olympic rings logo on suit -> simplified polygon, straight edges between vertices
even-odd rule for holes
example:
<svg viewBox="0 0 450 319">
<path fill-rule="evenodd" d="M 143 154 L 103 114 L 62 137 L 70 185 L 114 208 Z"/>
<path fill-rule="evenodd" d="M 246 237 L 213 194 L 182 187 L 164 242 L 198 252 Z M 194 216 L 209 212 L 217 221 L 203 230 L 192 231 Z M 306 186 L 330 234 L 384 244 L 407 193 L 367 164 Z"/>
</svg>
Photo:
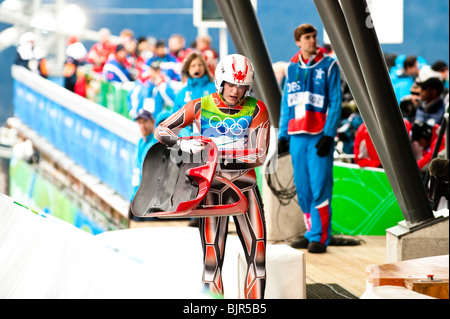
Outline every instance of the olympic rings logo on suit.
<svg viewBox="0 0 450 319">
<path fill-rule="evenodd" d="M 230 117 L 228 117 L 222 120 L 220 117 L 215 115 L 209 119 L 209 123 L 210 127 L 215 129 L 218 133 L 222 135 L 226 134 L 230 132 L 234 135 L 239 136 L 248 129 L 250 124 L 248 120 L 244 117 L 239 118 L 237 121 Z"/>
</svg>

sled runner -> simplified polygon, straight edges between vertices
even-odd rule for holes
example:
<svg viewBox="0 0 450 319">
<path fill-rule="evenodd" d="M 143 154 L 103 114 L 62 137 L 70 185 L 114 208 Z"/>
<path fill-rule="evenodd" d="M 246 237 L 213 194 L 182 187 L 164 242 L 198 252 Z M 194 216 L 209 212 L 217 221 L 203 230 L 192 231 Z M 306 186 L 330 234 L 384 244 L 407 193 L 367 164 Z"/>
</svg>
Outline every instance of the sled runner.
<svg viewBox="0 0 450 319">
<path fill-rule="evenodd" d="M 218 149 L 211 139 L 201 136 L 182 137 L 182 139 L 189 140 L 195 139 L 195 141 L 204 145 L 202 151 L 194 154 L 181 150 L 178 144 L 169 147 L 161 143 L 157 143 L 151 147 L 146 156 L 143 163 L 141 183 L 131 205 L 131 210 L 134 215 L 141 217 L 181 218 L 235 215 L 245 213 L 248 207 L 247 200 L 240 190 L 231 182 L 215 174 L 218 158 Z M 235 191 L 239 199 L 233 203 L 221 205 L 206 205 L 202 203 L 208 192 L 213 179 L 227 185 Z"/>
</svg>

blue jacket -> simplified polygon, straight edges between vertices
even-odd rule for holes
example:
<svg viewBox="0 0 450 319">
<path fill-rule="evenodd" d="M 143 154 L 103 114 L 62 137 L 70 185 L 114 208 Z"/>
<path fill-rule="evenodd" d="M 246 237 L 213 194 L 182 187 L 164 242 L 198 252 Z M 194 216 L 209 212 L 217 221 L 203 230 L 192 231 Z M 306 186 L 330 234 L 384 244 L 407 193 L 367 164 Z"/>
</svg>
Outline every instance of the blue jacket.
<svg viewBox="0 0 450 319">
<path fill-rule="evenodd" d="M 300 57 L 300 52 L 293 57 L 288 66 L 281 104 L 281 110 L 279 126 L 279 139 L 289 140 L 289 135 L 296 134 L 310 134 L 315 135 L 323 133 L 325 135 L 333 137 L 337 135 L 337 130 L 341 117 L 341 109 L 342 97 L 340 71 L 336 60 L 322 53 L 320 48 L 318 54 L 310 61 L 306 65 Z"/>
<path fill-rule="evenodd" d="M 444 114 L 445 112 L 445 103 L 443 99 L 439 98 L 425 109 L 424 106 L 424 102 L 418 107 L 416 112 L 415 119 L 413 119 L 417 122 L 422 122 L 426 123 L 430 125 L 439 124 L 440 125 Z M 433 124 L 429 124 L 429 120 L 433 120 L 434 122 Z"/>
<path fill-rule="evenodd" d="M 415 77 L 402 74 L 400 75 L 395 76 L 397 77 L 391 79 L 395 95 L 397 99 L 399 105 L 403 97 L 411 95 L 410 94 L 410 90 L 415 81 Z"/>
<path fill-rule="evenodd" d="M 174 104 L 173 113 L 177 111 L 187 103 L 192 100 L 214 93 L 216 90 L 214 82 L 210 81 L 207 75 L 203 75 L 202 77 L 198 78 L 194 78 L 188 77 L 186 86 L 181 89 L 176 95 Z"/>
<path fill-rule="evenodd" d="M 132 78 L 129 72 L 126 67 L 125 67 L 118 62 L 117 59 L 113 58 L 114 59 L 111 59 L 104 65 L 103 70 L 103 74 L 105 77 L 107 81 L 114 82 L 125 82 L 132 81 Z"/>
<path fill-rule="evenodd" d="M 181 63 L 173 56 L 167 54 L 163 57 L 156 56 L 156 55 L 152 57 L 146 62 L 145 67 L 150 67 L 152 63 L 157 62 L 158 62 L 160 67 L 161 71 L 167 75 L 170 80 L 179 81 L 181 80 Z"/>
<path fill-rule="evenodd" d="M 137 79 L 134 86 L 128 94 L 129 115 L 133 118 L 141 108 L 144 108 L 153 114 L 155 120 L 160 112 L 167 111 L 171 111 L 174 104 L 175 96 L 175 92 L 173 87 L 170 82 L 163 82 L 157 86 L 149 81 L 143 82 Z"/>
</svg>

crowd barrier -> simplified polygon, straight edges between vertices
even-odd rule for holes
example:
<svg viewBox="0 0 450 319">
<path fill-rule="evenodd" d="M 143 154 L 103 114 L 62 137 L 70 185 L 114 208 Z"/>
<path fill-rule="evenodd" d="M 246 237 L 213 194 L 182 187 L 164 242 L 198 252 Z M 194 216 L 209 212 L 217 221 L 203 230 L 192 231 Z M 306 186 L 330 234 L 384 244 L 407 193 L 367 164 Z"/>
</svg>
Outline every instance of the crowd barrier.
<svg viewBox="0 0 450 319">
<path fill-rule="evenodd" d="M 390 185 L 384 170 L 379 168 L 362 168 L 354 164 L 342 163 L 335 161 L 333 171 L 334 183 L 332 201 L 333 214 L 332 223 L 333 231 L 338 234 L 357 235 L 370 235 L 374 236 L 385 235 L 387 228 L 397 225 L 404 217 Z"/>
<path fill-rule="evenodd" d="M 104 80 L 101 75 L 91 71 L 88 67 L 80 67 L 77 73 L 78 79 L 78 85 L 75 90 L 81 90 L 79 94 L 96 103 L 116 113 L 121 115 L 126 118 L 130 119 L 129 110 L 131 107 L 128 99 L 129 89 L 126 84 L 115 82 L 109 82 Z"/>
<path fill-rule="evenodd" d="M 58 85 L 35 74 L 22 67 L 13 65 L 12 72 L 14 83 L 13 101 L 14 107 L 14 114 L 25 124 L 35 131 L 93 175 L 97 177 L 126 199 L 129 199 L 132 195 L 131 179 L 133 166 L 133 156 L 135 152 L 135 146 L 140 137 L 137 125 L 132 121 L 110 109 L 62 88 Z"/>
</svg>

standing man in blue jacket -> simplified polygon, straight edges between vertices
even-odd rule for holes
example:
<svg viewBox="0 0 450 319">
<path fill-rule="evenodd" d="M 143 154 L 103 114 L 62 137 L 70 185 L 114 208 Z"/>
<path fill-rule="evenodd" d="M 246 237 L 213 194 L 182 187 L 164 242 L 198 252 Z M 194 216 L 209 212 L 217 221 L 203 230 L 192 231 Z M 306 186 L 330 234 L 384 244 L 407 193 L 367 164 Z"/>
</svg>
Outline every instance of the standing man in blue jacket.
<svg viewBox="0 0 450 319">
<path fill-rule="evenodd" d="M 291 246 L 295 248 L 307 248 L 310 253 L 324 253 L 331 239 L 331 204 L 333 181 L 333 165 L 334 139 L 341 116 L 341 103 L 342 99 L 340 71 L 336 60 L 326 55 L 322 49 L 317 46 L 317 29 L 311 24 L 302 24 L 295 29 L 294 34 L 295 41 L 300 50 L 291 60 L 288 67 L 281 105 L 281 111 L 279 127 L 279 152 L 289 149 L 292 159 L 294 178 L 299 204 L 304 214 L 306 229 L 306 233 L 292 242 Z"/>
<path fill-rule="evenodd" d="M 153 117 L 152 113 L 142 107 L 141 109 L 139 109 L 134 118 L 134 120 L 137 124 L 142 135 L 137 144 L 136 149 L 133 160 L 134 165 L 133 170 L 132 181 L 133 193 L 130 202 L 134 197 L 136 193 L 141 182 L 143 162 L 144 162 L 146 155 L 148 151 L 157 141 L 154 137 L 155 122 L 155 118 Z"/>
</svg>

